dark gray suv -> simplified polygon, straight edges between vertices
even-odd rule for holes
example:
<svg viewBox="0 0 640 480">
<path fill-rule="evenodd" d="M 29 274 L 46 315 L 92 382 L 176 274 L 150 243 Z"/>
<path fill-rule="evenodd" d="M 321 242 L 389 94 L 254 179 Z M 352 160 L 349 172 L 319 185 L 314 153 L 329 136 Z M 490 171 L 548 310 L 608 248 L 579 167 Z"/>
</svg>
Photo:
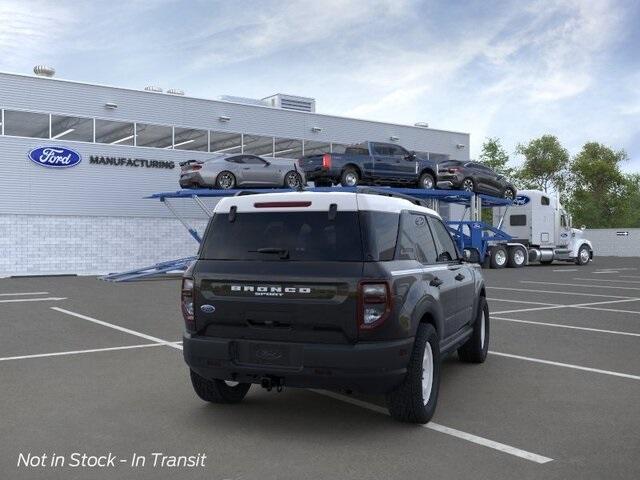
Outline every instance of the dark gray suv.
<svg viewBox="0 0 640 480">
<path fill-rule="evenodd" d="M 228 197 L 219 201 L 206 232 L 198 259 L 185 274 L 182 284 L 182 311 L 185 319 L 184 358 L 189 366 L 194 390 L 204 400 L 217 403 L 239 403 L 254 383 L 269 389 L 287 387 L 321 388 L 342 391 L 386 394 L 391 416 L 402 421 L 424 423 L 431 419 L 437 403 L 441 358 L 455 350 L 462 361 L 479 363 L 485 361 L 489 340 L 489 314 L 480 266 L 466 262 L 460 255 L 446 227 L 437 213 L 416 201 L 362 189 L 357 192 L 287 192 Z"/>
</svg>

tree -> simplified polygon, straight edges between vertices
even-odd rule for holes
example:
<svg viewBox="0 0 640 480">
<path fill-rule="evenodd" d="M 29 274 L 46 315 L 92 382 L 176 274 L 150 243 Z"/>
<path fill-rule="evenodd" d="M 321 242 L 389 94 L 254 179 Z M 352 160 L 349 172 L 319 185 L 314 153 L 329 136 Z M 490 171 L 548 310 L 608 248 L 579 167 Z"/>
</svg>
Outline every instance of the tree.
<svg viewBox="0 0 640 480">
<path fill-rule="evenodd" d="M 509 178 L 513 177 L 514 172 L 514 168 L 508 166 L 509 156 L 502 146 L 499 138 L 495 137 L 487 137 L 482 146 L 482 152 L 479 157 L 480 162 L 496 171 L 496 172 Z"/>
<path fill-rule="evenodd" d="M 536 188 L 547 192 L 552 188 L 558 192 L 564 188 L 566 180 L 567 169 L 569 162 L 569 153 L 560 143 L 556 137 L 552 135 L 544 135 L 539 138 L 531 140 L 527 145 L 519 144 L 515 152 L 524 156 L 525 160 L 521 168 L 518 170 L 517 175 L 521 183 L 527 188 Z"/>
<path fill-rule="evenodd" d="M 638 202 L 640 187 L 640 180 L 635 176 L 626 176 L 621 172 L 619 164 L 627 159 L 627 155 L 623 150 L 617 151 L 597 142 L 590 142 L 585 144 L 572 161 L 569 170 L 570 197 L 568 203 L 569 210 L 573 214 L 575 225 L 584 224 L 593 228 L 620 227 L 629 226 L 633 221 L 638 205 L 631 202 Z"/>
</svg>

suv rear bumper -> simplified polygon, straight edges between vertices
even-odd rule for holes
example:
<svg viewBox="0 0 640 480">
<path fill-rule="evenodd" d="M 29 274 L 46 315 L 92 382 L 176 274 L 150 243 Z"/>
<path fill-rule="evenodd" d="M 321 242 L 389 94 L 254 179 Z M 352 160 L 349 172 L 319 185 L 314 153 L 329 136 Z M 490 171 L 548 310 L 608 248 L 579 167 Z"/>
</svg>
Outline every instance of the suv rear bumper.
<svg viewBox="0 0 640 480">
<path fill-rule="evenodd" d="M 350 390 L 365 393 L 386 393 L 401 383 L 406 373 L 406 368 L 411 354 L 414 338 L 383 342 L 372 342 L 349 345 L 281 342 L 265 342 L 185 335 L 183 341 L 184 359 L 191 369 L 205 378 L 233 380 L 245 383 L 260 383 L 263 377 L 277 378 L 284 386 L 338 390 Z"/>
</svg>

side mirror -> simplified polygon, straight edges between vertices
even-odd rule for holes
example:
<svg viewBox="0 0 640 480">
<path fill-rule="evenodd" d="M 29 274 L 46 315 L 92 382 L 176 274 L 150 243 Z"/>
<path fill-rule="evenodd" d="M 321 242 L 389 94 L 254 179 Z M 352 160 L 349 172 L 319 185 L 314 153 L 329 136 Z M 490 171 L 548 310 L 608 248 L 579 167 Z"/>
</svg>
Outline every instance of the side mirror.
<svg viewBox="0 0 640 480">
<path fill-rule="evenodd" d="M 266 162 L 264 166 L 267 167 L 271 165 L 271 162 L 267 161 L 264 162 Z"/>
<path fill-rule="evenodd" d="M 415 160 L 416 156 L 415 151 L 410 151 L 406 156 L 405 154 L 405 159 L 411 161 Z"/>
<path fill-rule="evenodd" d="M 466 249 L 464 249 L 462 253 L 462 257 L 463 261 L 468 262 L 472 261 L 471 260 L 471 254 L 470 250 Z"/>
<path fill-rule="evenodd" d="M 586 225 L 581 225 L 580 229 L 584 231 L 586 229 Z"/>
</svg>

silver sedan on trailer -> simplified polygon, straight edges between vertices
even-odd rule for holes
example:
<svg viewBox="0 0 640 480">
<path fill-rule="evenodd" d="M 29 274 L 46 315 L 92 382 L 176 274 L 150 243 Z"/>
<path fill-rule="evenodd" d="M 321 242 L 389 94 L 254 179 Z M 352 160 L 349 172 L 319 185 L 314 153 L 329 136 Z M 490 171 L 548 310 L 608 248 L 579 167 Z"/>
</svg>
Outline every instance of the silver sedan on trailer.
<svg viewBox="0 0 640 480">
<path fill-rule="evenodd" d="M 237 187 L 282 187 L 295 189 L 306 183 L 303 171 L 296 167 L 296 160 L 284 158 L 263 158 L 259 156 L 247 154 L 232 154 L 230 155 L 222 155 L 205 161 L 191 160 L 180 163 L 181 168 L 180 183 L 181 188 L 207 188 L 230 189 Z"/>
</svg>

